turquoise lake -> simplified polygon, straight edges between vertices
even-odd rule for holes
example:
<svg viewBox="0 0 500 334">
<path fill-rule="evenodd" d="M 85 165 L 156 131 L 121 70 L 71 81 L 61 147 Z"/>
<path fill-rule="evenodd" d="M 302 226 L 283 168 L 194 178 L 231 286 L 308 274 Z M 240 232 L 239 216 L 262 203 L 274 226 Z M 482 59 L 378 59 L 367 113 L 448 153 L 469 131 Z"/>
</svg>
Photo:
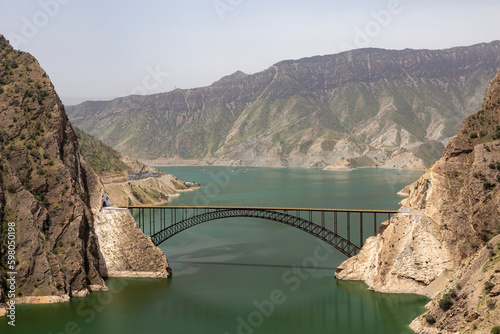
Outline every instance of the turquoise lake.
<svg viewBox="0 0 500 334">
<path fill-rule="evenodd" d="M 167 256 L 175 276 L 168 279 L 108 279 L 109 292 L 96 292 L 85 298 L 75 298 L 69 303 L 54 305 L 22 305 L 17 308 L 16 329 L 7 325 L 7 319 L 0 319 L 0 332 L 35 333 L 114 333 L 231 334 L 235 333 L 278 334 L 340 333 L 345 334 L 375 333 L 386 334 L 412 333 L 407 324 L 424 311 L 428 299 L 418 295 L 383 294 L 368 290 L 363 282 L 345 282 L 334 279 L 335 268 L 347 258 L 332 247 L 301 231 L 275 222 L 251 218 L 234 218 L 205 223 L 182 232 L 159 246 Z M 395 194 L 406 185 L 417 180 L 422 172 L 375 169 L 362 169 L 349 172 L 336 172 L 307 169 L 289 169 L 225 167 L 160 167 L 164 172 L 176 175 L 182 180 L 200 182 L 205 188 L 182 194 L 167 205 L 248 206 L 398 210 L 401 198 Z M 317 266 L 308 266 L 312 257 L 319 259 Z"/>
</svg>

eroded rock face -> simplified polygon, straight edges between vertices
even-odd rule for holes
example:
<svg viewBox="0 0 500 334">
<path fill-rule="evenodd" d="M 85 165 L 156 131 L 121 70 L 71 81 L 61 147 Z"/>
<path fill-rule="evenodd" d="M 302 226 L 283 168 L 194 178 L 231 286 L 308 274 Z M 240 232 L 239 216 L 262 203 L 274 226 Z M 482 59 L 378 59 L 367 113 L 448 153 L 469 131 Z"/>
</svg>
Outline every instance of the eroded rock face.
<svg viewBox="0 0 500 334">
<path fill-rule="evenodd" d="M 50 80 L 34 57 L 26 53 L 14 50 L 0 34 L 0 273 L 0 315 L 4 313 L 1 306 L 5 301 L 6 276 L 7 269 L 7 228 L 9 222 L 15 223 L 16 227 L 16 303 L 46 303 L 68 301 L 70 297 L 83 297 L 94 291 L 107 289 L 100 272 L 100 255 L 94 225 L 94 215 L 99 213 L 103 187 L 98 177 L 81 156 L 75 133 Z M 167 264 L 164 254 L 151 244 L 148 248 L 140 239 L 140 232 L 129 240 L 128 248 L 132 249 L 138 245 L 141 250 L 152 254 L 153 260 L 135 265 L 131 258 L 138 253 L 132 252 L 128 260 L 132 265 L 132 270 L 156 272 L 159 263 L 165 268 L 155 277 L 166 277 Z M 129 213 L 128 227 L 133 232 L 139 232 Z M 140 253 L 140 260 L 147 258 L 146 254 Z M 123 268 L 125 277 L 130 268 Z"/>
<path fill-rule="evenodd" d="M 142 277 L 165 278 L 171 276 L 172 272 L 162 251 L 153 244 L 150 237 L 144 235 L 137 225 L 134 219 L 128 210 L 124 209 L 104 209 L 95 215 L 95 229 L 100 257 L 100 268 L 101 274 L 105 277 Z"/>
<path fill-rule="evenodd" d="M 105 287 L 98 269 L 98 255 L 93 228 L 92 208 L 99 207 L 98 189 L 102 189 L 99 180 L 81 157 L 74 132 L 51 82 L 36 60 L 31 55 L 13 50 L 4 38 L 0 35 L 0 77 L 1 81 L 0 108 L 0 164 L 1 184 L 4 191 L 1 199 L 2 237 L 6 236 L 5 223 L 16 222 L 17 276 L 17 297 L 20 302 L 31 296 L 50 296 L 56 299 L 88 294 L 92 287 Z M 5 266 L 5 250 L 4 244 L 0 250 L 3 273 Z"/>
<path fill-rule="evenodd" d="M 441 245 L 442 231 L 438 225 L 421 212 L 412 212 L 412 214 L 401 214 L 392 218 L 390 224 L 386 223 L 383 227 L 384 231 L 375 236 L 368 239 L 358 255 L 346 261 L 338 267 L 335 276 L 340 279 L 361 280 L 366 282 L 370 287 L 382 292 L 399 293 L 417 293 L 433 297 L 438 291 L 427 289 L 428 285 L 437 279 L 444 271 L 454 269 L 454 257 Z M 442 254 L 437 258 L 436 254 Z"/>
<path fill-rule="evenodd" d="M 500 258 L 499 249 L 500 236 L 493 239 L 477 253 L 463 261 L 450 279 L 445 289 L 432 301 L 426 305 L 428 311 L 413 321 L 410 326 L 418 334 L 432 333 L 490 333 L 492 327 L 497 326 L 500 322 L 499 294 L 500 290 L 500 272 L 497 264 Z M 455 293 L 457 297 L 451 298 L 452 304 L 449 310 L 443 310 L 439 305 L 439 301 L 447 294 Z M 436 324 L 430 324 L 425 318 L 432 318 L 436 319 Z"/>
<path fill-rule="evenodd" d="M 401 202 L 401 206 L 410 210 L 394 216 L 376 235 L 368 240 L 358 255 L 344 262 L 337 270 L 336 277 L 343 279 L 363 280 L 373 289 L 385 292 L 412 292 L 434 297 L 449 283 L 442 277 L 448 276 L 461 265 L 463 260 L 475 253 L 492 236 L 497 233 L 500 222 L 499 208 L 500 204 L 500 127 L 499 103 L 500 99 L 500 74 L 492 81 L 482 110 L 464 120 L 461 129 L 456 138 L 450 141 L 441 160 L 436 163 L 416 182 L 405 189 L 409 194 L 408 198 Z"/>
</svg>

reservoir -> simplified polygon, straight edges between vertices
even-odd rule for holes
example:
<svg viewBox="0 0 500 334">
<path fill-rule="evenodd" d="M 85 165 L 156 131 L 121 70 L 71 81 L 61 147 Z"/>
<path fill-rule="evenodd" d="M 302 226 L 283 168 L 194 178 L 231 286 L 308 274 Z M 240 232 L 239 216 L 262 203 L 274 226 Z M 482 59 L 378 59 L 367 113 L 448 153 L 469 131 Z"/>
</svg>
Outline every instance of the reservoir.
<svg viewBox="0 0 500 334">
<path fill-rule="evenodd" d="M 53 305 L 21 305 L 17 307 L 16 329 L 8 327 L 6 318 L 0 319 L 0 332 L 5 333 L 105 333 L 240 334 L 281 334 L 337 333 L 348 334 L 371 333 L 389 334 L 412 333 L 408 325 L 414 318 L 425 311 L 424 305 L 430 300 L 417 295 L 383 294 L 368 290 L 362 282 L 337 281 L 334 277 L 335 268 L 345 260 L 346 256 L 303 231 L 275 222 L 252 218 L 232 218 L 205 223 L 182 232 L 159 246 L 167 256 L 175 277 L 168 279 L 107 279 L 110 292 L 96 292 L 85 298 L 74 298 L 69 303 Z M 349 172 L 337 172 L 308 169 L 286 169 L 239 167 L 160 167 L 161 171 L 178 176 L 182 180 L 200 182 L 204 188 L 175 197 L 169 205 L 247 206 L 398 210 L 401 198 L 395 194 L 404 187 L 418 179 L 422 172 L 375 169 L 362 169 Z M 319 259 L 312 265 L 311 258 Z"/>
</svg>

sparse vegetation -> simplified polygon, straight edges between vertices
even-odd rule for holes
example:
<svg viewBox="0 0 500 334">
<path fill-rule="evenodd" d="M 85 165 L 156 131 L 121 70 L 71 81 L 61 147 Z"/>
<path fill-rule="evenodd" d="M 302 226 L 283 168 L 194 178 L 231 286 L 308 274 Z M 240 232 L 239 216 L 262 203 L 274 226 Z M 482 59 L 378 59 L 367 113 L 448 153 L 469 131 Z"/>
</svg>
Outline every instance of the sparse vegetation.
<svg viewBox="0 0 500 334">
<path fill-rule="evenodd" d="M 332 140 L 326 140 L 321 143 L 321 148 L 326 152 L 330 152 L 334 149 L 337 142 Z"/>
<path fill-rule="evenodd" d="M 130 168 L 129 166 L 120 160 L 120 153 L 96 139 L 80 130 L 75 127 L 75 131 L 81 150 L 82 154 L 86 160 L 96 173 L 111 172 L 122 172 Z"/>
<path fill-rule="evenodd" d="M 483 184 L 483 189 L 487 191 L 488 190 L 490 190 L 496 187 L 496 185 L 495 184 L 488 181 L 484 181 Z"/>
<path fill-rule="evenodd" d="M 436 323 L 436 319 L 433 315 L 429 314 L 428 313 L 425 317 L 425 319 L 429 325 L 434 325 Z"/>
<path fill-rule="evenodd" d="M 299 151 L 304 154 L 307 154 L 310 148 L 314 142 L 313 140 L 309 140 L 299 145 Z"/>
<path fill-rule="evenodd" d="M 447 293 L 443 295 L 443 296 L 439 301 L 438 303 L 440 308 L 444 311 L 448 311 L 453 305 L 453 301 L 449 293 Z"/>
<path fill-rule="evenodd" d="M 363 156 L 361 157 L 353 158 L 349 160 L 351 167 L 355 168 L 362 167 L 371 167 L 376 166 L 375 162 L 371 159 L 369 157 Z"/>
<path fill-rule="evenodd" d="M 492 284 L 494 283 L 487 281 L 489 282 L 485 282 L 484 286 L 484 290 L 486 294 L 489 294 L 491 291 L 495 286 L 495 284 Z"/>
<path fill-rule="evenodd" d="M 495 308 L 496 304 L 496 303 L 493 299 L 489 299 L 487 302 L 487 305 L 490 310 L 493 310 Z"/>
<path fill-rule="evenodd" d="M 484 242 L 488 242 L 491 238 L 491 235 L 487 232 L 483 232 L 479 235 L 480 239 Z"/>
</svg>

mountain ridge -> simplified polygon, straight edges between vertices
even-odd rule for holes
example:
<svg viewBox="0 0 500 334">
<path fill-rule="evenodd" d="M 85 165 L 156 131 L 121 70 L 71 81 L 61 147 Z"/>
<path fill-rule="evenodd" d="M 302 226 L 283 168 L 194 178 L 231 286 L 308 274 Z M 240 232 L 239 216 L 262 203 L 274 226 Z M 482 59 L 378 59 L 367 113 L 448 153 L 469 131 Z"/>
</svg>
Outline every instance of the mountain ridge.
<svg viewBox="0 0 500 334">
<path fill-rule="evenodd" d="M 500 69 L 500 41 L 444 50 L 406 50 L 360 49 L 339 54 L 281 61 L 261 72 L 250 75 L 238 72 L 223 78 L 210 86 L 144 96 L 131 96 L 108 101 L 88 102 L 68 107 L 68 114 L 73 123 L 110 146 L 134 158 L 162 164 L 200 161 L 204 164 L 320 167 L 333 166 L 341 161 L 361 158 L 371 165 L 401 168 L 424 168 L 439 158 L 439 153 L 423 159 L 416 154 L 424 144 L 439 145 L 442 151 L 447 139 L 458 131 L 462 119 L 479 109 L 489 81 Z"/>
</svg>

